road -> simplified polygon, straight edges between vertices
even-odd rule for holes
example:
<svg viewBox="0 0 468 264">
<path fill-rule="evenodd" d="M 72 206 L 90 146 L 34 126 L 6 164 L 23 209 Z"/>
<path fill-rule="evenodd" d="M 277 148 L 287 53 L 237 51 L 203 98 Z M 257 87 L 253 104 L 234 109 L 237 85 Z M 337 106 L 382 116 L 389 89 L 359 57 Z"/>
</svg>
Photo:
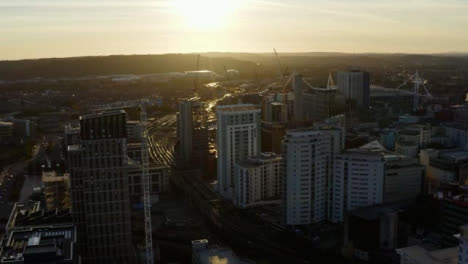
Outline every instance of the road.
<svg viewBox="0 0 468 264">
<path fill-rule="evenodd" d="M 46 146 L 45 142 L 47 142 L 45 137 L 42 142 L 34 147 L 32 155 L 32 158 L 5 166 L 0 174 L 0 204 L 3 204 L 8 201 L 13 191 L 16 179 L 22 172 L 23 174 L 25 169 L 30 162 L 44 155 Z"/>
</svg>

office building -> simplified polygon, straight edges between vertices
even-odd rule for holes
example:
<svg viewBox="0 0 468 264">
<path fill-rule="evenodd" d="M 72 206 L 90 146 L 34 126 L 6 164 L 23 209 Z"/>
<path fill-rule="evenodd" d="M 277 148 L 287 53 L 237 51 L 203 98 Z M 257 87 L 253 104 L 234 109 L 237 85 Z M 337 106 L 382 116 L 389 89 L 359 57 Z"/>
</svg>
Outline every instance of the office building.
<svg viewBox="0 0 468 264">
<path fill-rule="evenodd" d="M 80 145 L 68 145 L 70 170 L 73 217 L 74 222 L 77 228 L 79 250 L 84 262 L 128 263 L 132 254 L 131 231 L 130 226 L 127 153 L 126 114 L 124 110 L 116 110 L 81 116 L 80 120 Z"/>
<path fill-rule="evenodd" d="M 281 156 L 274 153 L 261 153 L 256 157 L 249 157 L 248 159 L 236 162 L 235 167 L 235 176 L 236 182 L 234 190 L 234 204 L 240 208 L 244 208 L 268 204 L 279 204 L 280 200 L 280 168 Z"/>
<path fill-rule="evenodd" d="M 42 180 L 44 187 L 44 196 L 46 209 L 50 210 L 57 209 L 63 209 L 71 207 L 70 195 L 69 191 L 70 187 L 70 179 L 69 174 L 58 175 L 55 171 L 49 172 L 42 172 Z"/>
<path fill-rule="evenodd" d="M 208 149 L 208 131 L 205 122 L 204 106 L 198 97 L 195 97 L 190 99 L 179 101 L 179 112 L 177 118 L 178 125 L 177 126 L 177 133 L 179 142 L 178 145 L 178 158 L 177 167 L 185 169 L 191 169 L 198 168 L 206 171 L 209 147 Z"/>
<path fill-rule="evenodd" d="M 422 149 L 420 156 L 420 164 L 425 167 L 425 180 L 426 184 L 425 189 L 428 193 L 435 193 L 441 185 L 456 184 L 463 185 L 467 183 L 468 173 L 468 151 L 456 149 L 452 150 Z"/>
<path fill-rule="evenodd" d="M 391 152 L 387 150 L 376 140 L 357 149 L 352 149 L 337 155 L 335 160 L 332 187 L 331 207 L 332 213 L 331 218 L 332 222 L 342 222 L 347 212 L 357 208 L 381 204 L 389 204 L 406 200 L 414 199 L 422 193 L 423 173 L 424 168 L 418 164 L 418 160 Z"/>
<path fill-rule="evenodd" d="M 218 191 L 224 197 L 228 199 L 233 199 L 234 185 L 236 181 L 234 176 L 235 172 L 235 163 L 237 162 L 259 154 L 261 145 L 261 130 L 260 125 L 261 119 L 260 114 L 260 110 L 257 106 L 248 104 L 219 106 L 216 108 L 217 120 L 217 152 L 218 156 L 217 163 Z"/>
<path fill-rule="evenodd" d="M 283 159 L 281 183 L 282 189 L 282 198 L 283 216 L 284 224 L 288 226 L 305 225 L 322 222 L 329 219 L 329 201 L 331 176 L 333 173 L 333 160 L 335 155 L 339 153 L 343 149 L 344 145 L 342 141 L 342 129 L 321 130 L 307 129 L 289 130 L 284 138 L 283 149 Z"/>
<path fill-rule="evenodd" d="M 358 106 L 368 107 L 370 103 L 370 76 L 368 72 L 356 70 L 346 72 L 338 72 L 336 77 L 337 83 L 337 87 L 340 93 L 345 96 L 346 99 L 351 99 L 355 101 Z"/>
</svg>

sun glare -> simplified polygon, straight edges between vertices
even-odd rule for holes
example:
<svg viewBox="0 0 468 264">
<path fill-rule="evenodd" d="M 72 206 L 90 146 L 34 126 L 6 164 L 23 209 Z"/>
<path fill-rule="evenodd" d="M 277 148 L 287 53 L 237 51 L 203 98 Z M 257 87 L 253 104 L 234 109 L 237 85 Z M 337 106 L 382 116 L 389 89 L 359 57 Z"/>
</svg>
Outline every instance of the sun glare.
<svg viewBox="0 0 468 264">
<path fill-rule="evenodd" d="M 184 19 L 188 27 L 199 29 L 209 30 L 218 29 L 224 27 L 229 21 L 230 16 L 240 5 L 241 0 L 175 0 L 172 2 L 175 13 Z"/>
</svg>

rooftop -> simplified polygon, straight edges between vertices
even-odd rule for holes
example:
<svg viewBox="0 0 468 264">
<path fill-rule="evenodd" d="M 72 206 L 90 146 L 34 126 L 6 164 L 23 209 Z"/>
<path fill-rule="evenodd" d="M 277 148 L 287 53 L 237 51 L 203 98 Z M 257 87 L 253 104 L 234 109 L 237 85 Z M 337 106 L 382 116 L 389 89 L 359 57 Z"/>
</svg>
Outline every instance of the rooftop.
<svg viewBox="0 0 468 264">
<path fill-rule="evenodd" d="M 419 246 L 412 246 L 409 247 L 397 249 L 397 252 L 399 255 L 406 256 L 411 260 L 410 262 L 416 261 L 417 263 L 434 264 L 458 264 L 458 254 L 459 250 L 458 247 L 447 248 L 439 250 L 429 251 Z"/>
<path fill-rule="evenodd" d="M 257 105 L 249 104 L 239 104 L 235 105 L 221 105 L 216 107 L 216 111 L 219 112 L 233 112 L 252 111 L 259 112 L 261 111 L 259 107 Z"/>
<path fill-rule="evenodd" d="M 96 113 L 93 113 L 85 115 L 80 116 L 79 119 L 81 120 L 93 118 L 107 116 L 115 115 L 120 114 L 124 114 L 126 113 L 125 110 L 121 109 L 116 109 L 118 110 L 101 111 Z"/>
<path fill-rule="evenodd" d="M 19 263 L 30 262 L 34 260 L 46 263 L 53 263 L 57 262 L 64 263 L 72 263 L 74 256 L 74 245 L 76 241 L 75 236 L 76 229 L 72 224 L 68 226 L 54 227 L 51 226 L 38 228 L 34 227 L 24 230 L 16 230 L 11 232 L 2 248 L 1 263 Z"/>
</svg>

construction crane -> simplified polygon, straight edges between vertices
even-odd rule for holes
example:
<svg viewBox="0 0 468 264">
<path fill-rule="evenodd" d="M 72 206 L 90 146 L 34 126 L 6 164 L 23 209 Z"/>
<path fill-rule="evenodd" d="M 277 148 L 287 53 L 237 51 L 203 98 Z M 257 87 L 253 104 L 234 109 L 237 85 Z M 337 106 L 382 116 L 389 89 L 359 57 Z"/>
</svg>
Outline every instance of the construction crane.
<svg viewBox="0 0 468 264">
<path fill-rule="evenodd" d="M 152 236 L 151 213 L 151 201 L 150 188 L 151 184 L 149 174 L 149 159 L 148 146 L 147 123 L 147 119 L 146 106 L 150 104 L 148 99 L 140 99 L 131 101 L 119 102 L 92 107 L 94 111 L 103 111 L 107 110 L 129 108 L 136 107 L 140 107 L 140 121 L 142 142 L 141 143 L 141 158 L 142 180 L 143 184 L 142 184 L 144 208 L 145 234 L 145 264 L 153 264 L 154 259 L 153 254 Z"/>
<path fill-rule="evenodd" d="M 294 74 L 290 74 L 289 71 L 288 67 L 284 67 L 284 71 L 278 53 L 275 48 L 273 50 L 276 58 L 281 76 L 281 82 L 283 94 L 283 116 L 284 120 L 288 120 L 288 91 L 287 87 L 293 78 Z M 288 78 L 285 83 L 284 81 L 285 77 L 289 77 Z"/>
</svg>

